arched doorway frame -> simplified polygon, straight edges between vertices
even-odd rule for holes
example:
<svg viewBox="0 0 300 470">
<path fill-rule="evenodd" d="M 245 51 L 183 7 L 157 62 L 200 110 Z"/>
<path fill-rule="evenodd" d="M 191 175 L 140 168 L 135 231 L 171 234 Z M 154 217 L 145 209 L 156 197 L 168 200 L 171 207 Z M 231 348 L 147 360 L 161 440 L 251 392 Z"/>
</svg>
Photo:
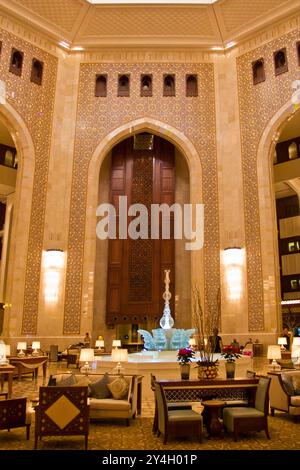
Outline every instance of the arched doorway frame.
<svg viewBox="0 0 300 470">
<path fill-rule="evenodd" d="M 273 157 L 278 136 L 282 128 L 293 112 L 293 106 L 290 99 L 274 114 L 265 128 L 260 140 L 257 153 L 257 169 L 259 200 L 259 207 L 261 236 L 261 247 L 264 299 L 265 327 L 266 331 L 273 333 L 276 338 L 281 329 L 281 304 L 279 262 L 279 257 L 277 233 L 275 194 L 273 168 Z M 300 112 L 299 108 L 296 112 Z"/>
<path fill-rule="evenodd" d="M 98 203 L 99 177 L 101 166 L 106 156 L 117 143 L 139 132 L 148 131 L 165 139 L 172 143 L 184 156 L 188 164 L 190 180 L 190 202 L 194 204 L 202 202 L 202 170 L 201 161 L 197 151 L 192 142 L 187 138 L 185 134 L 172 126 L 149 117 L 144 117 L 129 122 L 115 129 L 106 135 L 96 147 L 89 163 L 88 175 L 86 217 L 83 273 L 82 296 L 82 308 L 83 314 L 81 318 L 81 331 L 90 331 L 93 319 L 93 306 L 94 276 L 89 275 L 94 272 L 94 267 L 96 252 L 96 210 Z M 203 292 L 204 290 L 204 261 L 203 250 L 191 251 L 191 276 L 192 282 L 197 282 Z"/>
<path fill-rule="evenodd" d="M 10 133 L 14 141 L 18 155 L 18 165 L 13 212 L 14 212 L 11 231 L 11 243 L 9 253 L 9 262 L 7 276 L 7 299 L 11 305 L 8 309 L 4 319 L 3 336 L 12 338 L 21 336 L 23 304 L 25 283 L 26 269 L 27 250 L 28 246 L 31 212 L 32 195 L 35 165 L 35 151 L 34 144 L 29 131 L 24 121 L 18 112 L 7 102 L 0 105 L 0 118 Z"/>
</svg>

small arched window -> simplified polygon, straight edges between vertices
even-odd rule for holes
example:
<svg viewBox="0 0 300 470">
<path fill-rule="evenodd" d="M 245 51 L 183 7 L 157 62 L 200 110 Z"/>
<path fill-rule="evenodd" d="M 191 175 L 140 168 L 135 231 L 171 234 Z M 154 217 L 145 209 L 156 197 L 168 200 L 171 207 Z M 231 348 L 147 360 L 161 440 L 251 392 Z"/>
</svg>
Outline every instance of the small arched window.
<svg viewBox="0 0 300 470">
<path fill-rule="evenodd" d="M 152 96 L 152 75 L 146 74 L 148 75 L 141 75 L 141 96 L 143 96 L 147 97 Z"/>
<path fill-rule="evenodd" d="M 43 62 L 40 61 L 36 59 L 33 59 L 32 62 L 31 77 L 30 81 L 38 85 L 42 85 L 43 71 L 43 66 L 44 66 Z"/>
<path fill-rule="evenodd" d="M 296 142 L 292 142 L 289 146 L 288 148 L 289 158 L 290 160 L 294 159 L 298 157 L 298 150 Z"/>
<path fill-rule="evenodd" d="M 102 75 L 96 75 L 95 90 L 95 97 L 106 97 L 107 95 L 107 75 Z"/>
<path fill-rule="evenodd" d="M 255 85 L 264 81 L 265 81 L 265 74 L 264 63 L 264 59 L 260 59 L 252 63 L 253 80 L 253 84 Z"/>
<path fill-rule="evenodd" d="M 284 48 L 275 52 L 274 53 L 274 61 L 275 71 L 275 75 L 279 75 L 280 74 L 288 71 L 288 65 L 287 61 L 286 48 Z"/>
<path fill-rule="evenodd" d="M 20 51 L 13 48 L 12 50 L 11 57 L 9 72 L 13 73 L 18 76 L 21 76 L 22 72 L 23 61 L 24 53 Z"/>
<path fill-rule="evenodd" d="M 163 81 L 163 96 L 175 96 L 175 75 L 173 74 L 164 74 Z"/>
<path fill-rule="evenodd" d="M 186 78 L 186 96 L 189 97 L 197 97 L 198 95 L 198 84 L 197 75 L 187 75 Z"/>
<path fill-rule="evenodd" d="M 130 84 L 129 75 L 119 75 L 118 82 L 118 96 L 122 97 L 126 97 L 130 96 Z"/>
</svg>

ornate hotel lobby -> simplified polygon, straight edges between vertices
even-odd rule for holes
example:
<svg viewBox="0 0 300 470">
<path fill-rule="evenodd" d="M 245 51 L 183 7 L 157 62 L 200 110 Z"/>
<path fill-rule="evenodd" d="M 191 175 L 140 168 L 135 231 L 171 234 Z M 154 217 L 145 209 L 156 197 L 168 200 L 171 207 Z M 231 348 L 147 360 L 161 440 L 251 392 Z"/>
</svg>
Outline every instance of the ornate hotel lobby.
<svg viewBox="0 0 300 470">
<path fill-rule="evenodd" d="M 179 450 L 300 450 L 300 0 L 86 0 L 0 0 L 0 451 L 34 450 Z"/>
</svg>

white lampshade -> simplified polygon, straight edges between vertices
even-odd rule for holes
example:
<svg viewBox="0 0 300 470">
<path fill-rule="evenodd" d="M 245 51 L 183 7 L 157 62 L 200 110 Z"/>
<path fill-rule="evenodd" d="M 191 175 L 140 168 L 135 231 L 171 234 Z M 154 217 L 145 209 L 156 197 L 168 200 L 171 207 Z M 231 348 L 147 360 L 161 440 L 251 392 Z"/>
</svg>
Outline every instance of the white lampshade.
<svg viewBox="0 0 300 470">
<path fill-rule="evenodd" d="M 80 352 L 80 362 L 90 362 L 94 361 L 94 349 L 88 348 L 82 348 Z"/>
<path fill-rule="evenodd" d="M 112 345 L 113 347 L 118 348 L 116 347 L 121 347 L 121 340 L 113 340 Z"/>
<path fill-rule="evenodd" d="M 17 345 L 17 350 L 26 350 L 27 348 L 27 342 L 18 342 Z"/>
<path fill-rule="evenodd" d="M 300 337 L 294 337 L 293 342 L 293 346 L 300 346 Z"/>
<path fill-rule="evenodd" d="M 127 349 L 114 349 L 113 351 L 112 349 L 111 359 L 112 361 L 117 362 L 128 362 L 128 353 Z"/>
<path fill-rule="evenodd" d="M 6 356 L 10 356 L 11 352 L 11 348 L 10 345 L 5 345 L 6 351 Z"/>
<path fill-rule="evenodd" d="M 279 345 L 269 345 L 268 347 L 267 358 L 270 359 L 274 360 L 281 359 L 281 349 Z"/>
<path fill-rule="evenodd" d="M 32 349 L 40 349 L 40 341 L 33 341 L 32 344 Z"/>
<path fill-rule="evenodd" d="M 191 346 L 195 346 L 196 344 L 196 339 L 194 338 L 190 338 L 189 341 L 189 345 Z"/>
<path fill-rule="evenodd" d="M 6 363 L 6 347 L 3 341 L 1 339 L 0 341 L 0 365 Z"/>
<path fill-rule="evenodd" d="M 95 345 L 95 347 L 102 348 L 104 347 L 104 340 L 96 340 Z"/>
<path fill-rule="evenodd" d="M 279 346 L 280 345 L 287 345 L 287 338 L 285 337 L 279 337 L 277 342 Z"/>
</svg>

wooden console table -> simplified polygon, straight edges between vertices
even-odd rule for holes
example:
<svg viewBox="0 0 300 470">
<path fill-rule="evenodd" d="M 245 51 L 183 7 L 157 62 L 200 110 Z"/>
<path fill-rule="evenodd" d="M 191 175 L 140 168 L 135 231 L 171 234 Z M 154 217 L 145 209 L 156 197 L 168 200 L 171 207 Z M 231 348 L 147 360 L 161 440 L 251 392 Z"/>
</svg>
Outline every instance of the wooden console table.
<svg viewBox="0 0 300 470">
<path fill-rule="evenodd" d="M 36 379 L 38 374 L 38 369 L 41 365 L 43 369 L 43 378 L 46 378 L 47 365 L 48 357 L 46 356 L 26 356 L 22 357 L 16 356 L 9 356 L 8 358 L 11 365 L 15 366 L 17 370 L 18 378 L 20 381 L 22 374 L 27 373 L 33 372 Z"/>
<path fill-rule="evenodd" d="M 11 398 L 12 392 L 13 376 L 15 372 L 15 367 L 11 365 L 2 365 L 4 366 L 0 366 L 0 375 L 1 391 L 3 390 L 4 382 L 5 375 L 7 375 L 8 385 L 8 398 Z"/>
</svg>

